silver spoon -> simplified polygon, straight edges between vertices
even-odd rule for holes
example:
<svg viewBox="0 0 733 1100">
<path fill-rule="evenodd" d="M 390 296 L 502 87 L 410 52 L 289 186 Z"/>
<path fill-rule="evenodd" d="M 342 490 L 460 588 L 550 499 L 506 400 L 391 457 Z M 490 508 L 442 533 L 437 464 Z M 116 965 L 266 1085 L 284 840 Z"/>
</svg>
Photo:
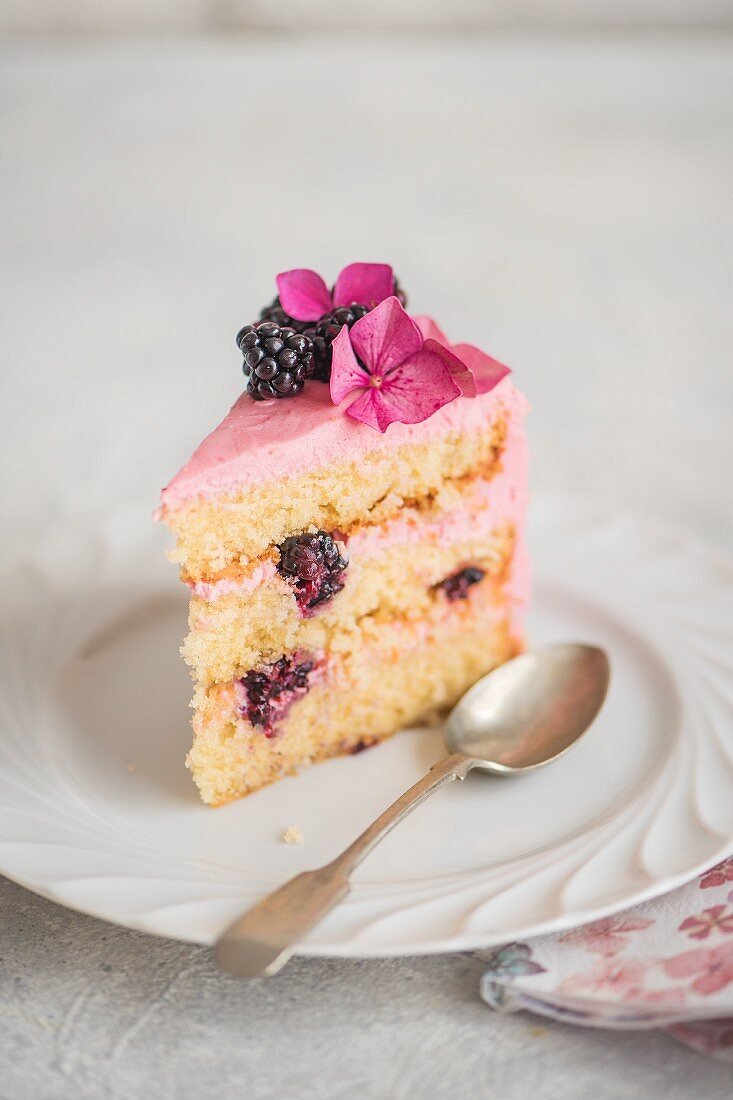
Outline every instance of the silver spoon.
<svg viewBox="0 0 733 1100">
<path fill-rule="evenodd" d="M 447 782 L 464 779 L 474 767 L 498 775 L 512 775 L 550 763 L 570 748 L 594 720 L 604 700 L 609 682 L 609 661 L 603 649 L 582 644 L 559 644 L 526 653 L 504 664 L 477 682 L 450 712 L 443 737 L 449 754 L 382 813 L 357 839 L 328 865 L 296 876 L 251 908 L 222 934 L 215 947 L 215 958 L 223 969 L 239 977 L 253 978 L 274 974 L 284 965 L 306 933 L 349 893 L 349 875 L 380 840 L 411 811 Z"/>
</svg>

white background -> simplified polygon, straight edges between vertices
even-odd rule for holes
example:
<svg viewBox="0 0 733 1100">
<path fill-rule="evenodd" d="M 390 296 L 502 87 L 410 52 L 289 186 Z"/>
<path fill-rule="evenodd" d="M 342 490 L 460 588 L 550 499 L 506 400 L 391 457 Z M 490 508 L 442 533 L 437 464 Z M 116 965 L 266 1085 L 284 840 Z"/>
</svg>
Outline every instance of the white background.
<svg viewBox="0 0 733 1100">
<path fill-rule="evenodd" d="M 102 510 L 145 500 L 153 510 L 159 488 L 239 393 L 242 379 L 233 334 L 273 295 L 273 273 L 287 266 L 312 265 L 330 278 L 349 260 L 392 261 L 416 311 L 433 313 L 452 338 L 473 340 L 510 365 L 530 398 L 534 486 L 588 493 L 679 524 L 731 549 L 733 384 L 731 348 L 733 50 L 727 37 L 373 38 L 330 40 L 320 37 L 16 43 L 2 54 L 2 366 L 2 555 L 21 556 L 58 526 L 81 524 Z M 69 1079 L 82 1095 L 131 1094 L 165 1051 L 177 1065 L 147 1096 L 188 1096 L 248 1083 L 248 1096 L 292 1095 L 296 1076 L 303 1096 L 415 1096 L 430 1083 L 439 1095 L 454 1095 L 453 1054 L 461 1050 L 461 1081 L 486 1096 L 499 1075 L 502 1098 L 645 1096 L 727 1096 L 726 1074 L 659 1039 L 600 1038 L 553 1028 L 534 1037 L 531 1021 L 499 1021 L 475 1004 L 477 967 L 462 960 L 380 964 L 301 963 L 264 991 L 245 991 L 218 977 L 198 949 L 149 942 L 57 910 L 7 885 L 1 895 L 12 934 L 4 945 L 20 982 L 1 1041 L 14 1067 L 12 1096 L 63 1096 Z M 49 969 L 47 921 L 65 947 L 69 970 Z M 133 1021 L 120 1057 L 111 1058 L 122 1005 Z M 239 1027 L 259 1028 L 256 1058 L 238 1045 Z M 369 1028 L 390 1057 L 378 1064 L 370 1051 Z M 316 1085 L 327 1065 L 331 1092 Z"/>
<path fill-rule="evenodd" d="M 2 233 L 3 385 L 7 423 L 0 446 L 14 534 L 27 545 L 47 528 L 129 500 L 156 502 L 157 492 L 239 393 L 242 378 L 233 334 L 274 294 L 274 273 L 290 266 L 311 265 L 333 278 L 341 265 L 355 259 L 392 261 L 417 312 L 433 312 L 452 338 L 476 341 L 511 367 L 530 398 L 534 484 L 608 496 L 650 514 L 677 521 L 721 543 L 730 539 L 733 383 L 731 291 L 733 216 L 732 67 L 728 39 L 497 41 L 463 44 L 358 42 L 336 44 L 196 41 L 75 47 L 63 43 L 10 51 L 4 56 Z"/>
</svg>

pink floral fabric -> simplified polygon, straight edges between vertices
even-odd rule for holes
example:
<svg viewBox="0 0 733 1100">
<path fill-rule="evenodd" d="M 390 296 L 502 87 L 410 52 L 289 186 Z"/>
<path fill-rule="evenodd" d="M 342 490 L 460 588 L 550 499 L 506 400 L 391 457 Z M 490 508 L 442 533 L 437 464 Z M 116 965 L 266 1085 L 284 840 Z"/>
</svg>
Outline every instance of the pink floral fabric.
<svg viewBox="0 0 733 1100">
<path fill-rule="evenodd" d="M 526 1009 L 570 1023 L 621 1028 L 665 1027 L 673 1036 L 703 1053 L 733 1062 L 733 857 L 729 857 L 677 891 L 623 913 L 598 920 L 577 929 L 479 954 L 489 963 L 482 982 L 482 996 L 492 1007 L 505 1011 Z"/>
</svg>

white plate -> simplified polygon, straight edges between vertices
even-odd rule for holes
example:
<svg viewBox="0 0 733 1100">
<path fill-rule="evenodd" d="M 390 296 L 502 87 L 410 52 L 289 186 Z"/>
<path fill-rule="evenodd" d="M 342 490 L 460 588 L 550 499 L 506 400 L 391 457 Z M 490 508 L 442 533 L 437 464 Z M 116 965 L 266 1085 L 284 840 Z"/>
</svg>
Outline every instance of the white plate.
<svg viewBox="0 0 733 1100">
<path fill-rule="evenodd" d="M 581 923 L 669 889 L 724 855 L 733 834 L 733 565 L 692 540 L 589 505 L 546 499 L 533 504 L 534 607 L 529 624 L 531 642 L 582 640 L 605 645 L 613 661 L 612 688 L 601 716 L 577 748 L 551 767 L 511 781 L 476 775 L 436 795 L 384 841 L 358 871 L 351 896 L 302 945 L 303 954 L 352 956 L 389 955 L 475 948 Z M 0 872 L 63 904 L 144 931 L 207 944 L 243 908 L 290 875 L 329 859 L 442 754 L 439 732 L 413 730 L 363 754 L 322 764 L 234 804 L 212 811 L 201 804 L 182 761 L 188 745 L 188 675 L 177 653 L 186 618 L 185 593 L 162 556 L 162 534 L 143 512 L 111 519 L 97 528 L 45 547 L 35 563 L 15 569 L 3 587 L 0 681 Z M 282 844 L 282 830 L 299 824 L 306 840 L 302 847 Z"/>
</svg>

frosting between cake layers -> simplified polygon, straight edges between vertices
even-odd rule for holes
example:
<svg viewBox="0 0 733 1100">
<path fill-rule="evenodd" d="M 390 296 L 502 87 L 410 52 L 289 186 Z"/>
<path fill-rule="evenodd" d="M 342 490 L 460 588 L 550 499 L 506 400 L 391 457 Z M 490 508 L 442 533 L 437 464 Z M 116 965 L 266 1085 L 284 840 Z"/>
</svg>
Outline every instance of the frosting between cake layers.
<svg viewBox="0 0 733 1100">
<path fill-rule="evenodd" d="M 232 491 L 238 486 L 295 476 L 306 470 L 354 459 L 371 451 L 427 442 L 433 438 L 453 432 L 477 431 L 492 422 L 502 409 L 512 416 L 526 408 L 526 400 L 506 377 L 489 392 L 473 398 L 462 396 L 444 406 L 426 420 L 416 424 L 393 423 L 385 435 L 345 414 L 345 407 L 332 405 L 327 385 L 310 382 L 295 400 L 256 402 L 243 393 L 223 421 L 201 444 L 190 459 L 162 492 L 162 509 L 176 507 L 190 500 Z"/>
<path fill-rule="evenodd" d="M 212 602 L 224 595 L 233 594 L 245 594 L 253 591 L 261 584 L 277 575 L 277 569 L 274 563 L 269 559 L 260 563 L 249 574 L 232 577 L 228 576 L 212 581 L 187 582 L 192 591 L 198 596 L 208 601 Z"/>
<path fill-rule="evenodd" d="M 527 598 L 529 579 L 521 527 L 527 503 L 527 450 L 525 436 L 517 419 L 522 409 L 515 407 L 509 415 L 507 435 L 499 472 L 492 479 L 477 478 L 465 493 L 460 507 L 447 510 L 429 518 L 409 507 L 383 523 L 360 526 L 344 538 L 351 558 L 363 560 L 376 557 L 393 546 L 431 542 L 445 545 L 491 538 L 494 534 L 511 525 L 515 531 L 515 548 L 511 570 L 507 582 L 510 599 L 522 602 Z M 278 574 L 273 560 L 268 559 L 258 563 L 252 571 L 238 577 L 227 576 L 214 581 L 199 581 L 190 585 L 195 594 L 212 603 L 226 594 L 246 594 Z"/>
</svg>

